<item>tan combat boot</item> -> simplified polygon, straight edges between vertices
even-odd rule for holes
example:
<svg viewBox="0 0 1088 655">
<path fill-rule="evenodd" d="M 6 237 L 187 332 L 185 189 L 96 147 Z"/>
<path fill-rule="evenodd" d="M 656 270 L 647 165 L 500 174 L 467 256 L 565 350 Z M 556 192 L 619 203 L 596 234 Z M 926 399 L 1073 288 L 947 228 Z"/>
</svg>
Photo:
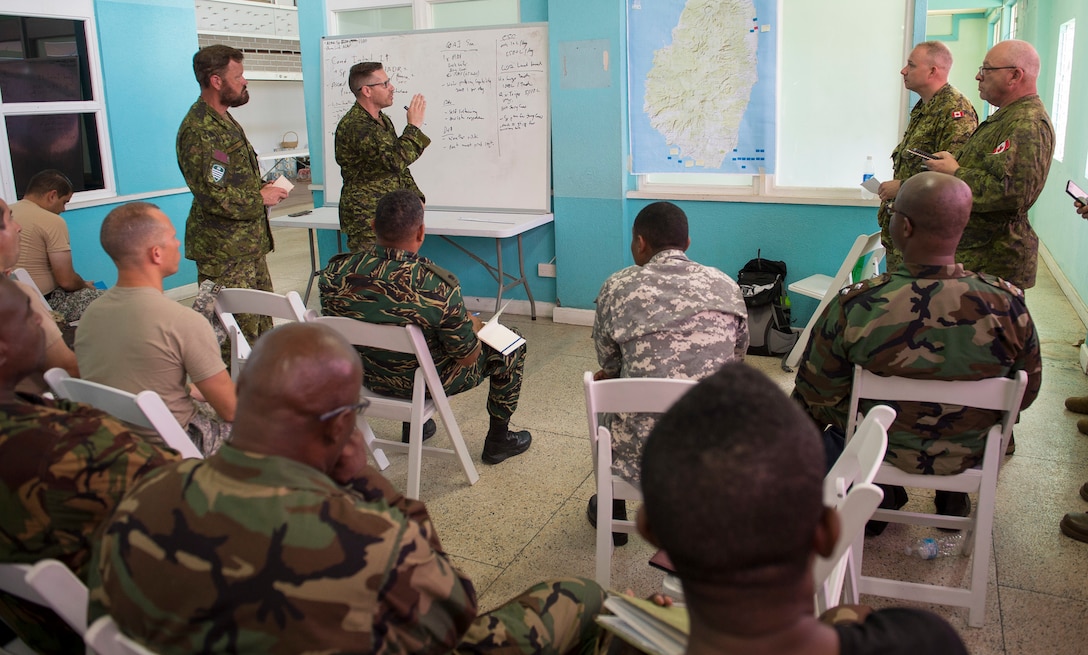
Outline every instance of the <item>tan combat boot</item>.
<svg viewBox="0 0 1088 655">
<path fill-rule="evenodd" d="M 1088 414 L 1088 396 L 1083 396 L 1081 397 L 1070 397 L 1065 400 L 1065 405 L 1068 410 L 1077 413 L 1084 414 Z"/>
</svg>

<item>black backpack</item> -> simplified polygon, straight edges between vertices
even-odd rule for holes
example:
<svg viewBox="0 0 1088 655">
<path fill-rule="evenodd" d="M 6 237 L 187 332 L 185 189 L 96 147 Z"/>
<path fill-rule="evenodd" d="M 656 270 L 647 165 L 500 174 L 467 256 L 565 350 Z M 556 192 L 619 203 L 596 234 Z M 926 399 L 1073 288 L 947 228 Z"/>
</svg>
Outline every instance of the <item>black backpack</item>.
<svg viewBox="0 0 1088 655">
<path fill-rule="evenodd" d="M 789 300 L 785 293 L 785 282 L 787 267 L 784 261 L 762 259 L 757 250 L 757 258 L 749 261 L 740 270 L 737 278 L 748 312 L 748 324 L 750 339 L 748 354 L 759 355 L 783 355 L 789 353 L 798 339 L 798 334 L 793 332 L 790 326 L 791 320 Z"/>
</svg>

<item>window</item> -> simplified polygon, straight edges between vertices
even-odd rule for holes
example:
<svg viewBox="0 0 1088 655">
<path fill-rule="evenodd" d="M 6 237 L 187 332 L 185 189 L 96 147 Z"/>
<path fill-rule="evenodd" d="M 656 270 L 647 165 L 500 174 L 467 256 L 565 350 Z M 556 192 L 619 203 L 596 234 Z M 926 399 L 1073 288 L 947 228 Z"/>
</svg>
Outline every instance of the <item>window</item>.
<svg viewBox="0 0 1088 655">
<path fill-rule="evenodd" d="M 105 115 L 91 0 L 81 0 L 62 3 L 45 1 L 27 2 L 21 0 L 4 6 L 9 13 L 0 14 L 0 147 L 6 160 L 0 168 L 0 190 L 10 202 L 22 196 L 30 177 L 40 170 L 54 168 L 65 172 L 74 184 L 77 201 L 114 195 Z"/>
<path fill-rule="evenodd" d="M 451 28 L 512 24 L 520 22 L 519 0 L 327 0 L 330 34 L 345 35 L 349 34 L 406 31 L 414 29 Z"/>
<path fill-rule="evenodd" d="M 1008 6 L 1008 27 L 1009 39 L 1016 39 L 1018 28 L 1018 4 L 1015 1 Z"/>
<path fill-rule="evenodd" d="M 1063 161 L 1070 95 L 1070 87 L 1072 72 L 1075 25 L 1075 18 L 1060 25 L 1058 43 L 1054 95 L 1051 109 L 1055 135 L 1054 160 Z"/>
</svg>

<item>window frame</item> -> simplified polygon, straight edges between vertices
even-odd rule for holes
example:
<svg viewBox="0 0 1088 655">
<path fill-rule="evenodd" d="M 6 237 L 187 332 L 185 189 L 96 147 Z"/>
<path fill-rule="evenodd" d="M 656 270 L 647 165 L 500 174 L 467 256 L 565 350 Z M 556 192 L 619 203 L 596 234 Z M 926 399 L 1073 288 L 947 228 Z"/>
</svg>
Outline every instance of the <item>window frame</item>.
<svg viewBox="0 0 1088 655">
<path fill-rule="evenodd" d="M 87 64 L 92 100 L 76 101 L 5 103 L 0 97 L 0 148 L 7 158 L 0 170 L 0 194 L 13 203 L 17 197 L 7 126 L 7 116 L 23 115 L 94 114 L 104 188 L 75 193 L 69 205 L 70 210 L 81 204 L 117 196 L 104 91 L 101 62 L 93 4 L 93 0 L 11 0 L 11 7 L 5 6 L 4 15 L 78 21 L 83 22 L 87 49 Z"/>
<path fill-rule="evenodd" d="M 402 7 L 412 7 L 413 26 L 414 30 L 434 28 L 433 6 L 439 4 L 469 2 L 473 0 L 326 0 L 326 32 L 331 35 L 340 35 L 336 14 L 341 12 Z M 518 18 L 520 23 L 520 0 L 514 0 L 518 7 Z"/>
</svg>

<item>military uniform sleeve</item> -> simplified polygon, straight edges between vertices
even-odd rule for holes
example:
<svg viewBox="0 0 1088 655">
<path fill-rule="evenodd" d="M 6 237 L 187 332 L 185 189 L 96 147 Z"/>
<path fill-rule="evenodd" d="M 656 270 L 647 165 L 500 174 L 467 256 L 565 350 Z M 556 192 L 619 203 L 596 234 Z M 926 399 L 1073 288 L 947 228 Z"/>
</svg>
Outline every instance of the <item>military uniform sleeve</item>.
<svg viewBox="0 0 1088 655">
<path fill-rule="evenodd" d="M 1023 346 L 1012 368 L 1012 372 L 1023 370 L 1028 374 L 1028 384 L 1021 405 L 1021 410 L 1028 408 L 1037 397 L 1041 386 L 1041 375 L 1042 368 L 1040 344 L 1037 330 L 1023 302 L 1017 302 L 1020 311 L 1015 317 L 1018 329 L 1022 337 Z"/>
<path fill-rule="evenodd" d="M 600 292 L 596 301 L 596 314 L 592 332 L 592 337 L 597 355 L 598 364 L 607 377 L 618 377 L 620 373 L 622 364 L 622 353 L 618 343 L 611 337 L 611 323 L 612 299 L 608 289 L 609 285 L 606 281 Z"/>
<path fill-rule="evenodd" d="M 956 154 L 968 140 L 978 125 L 977 114 L 968 100 L 964 97 L 959 105 L 950 109 L 946 113 L 946 118 L 937 136 L 937 142 L 934 152 L 945 151 Z M 962 117 L 957 118 L 951 115 L 953 111 L 962 112 Z"/>
<path fill-rule="evenodd" d="M 798 369 L 793 396 L 820 426 L 832 424 L 840 428 L 845 429 L 845 411 L 852 388 L 853 366 L 846 354 L 840 338 L 847 326 L 841 293 L 831 300 L 814 327 L 811 338 Z"/>
<path fill-rule="evenodd" d="M 1005 141 L 995 145 L 994 150 L 1004 148 L 1001 152 L 986 153 L 978 164 L 969 168 L 961 166 L 954 174 L 970 186 L 973 196 L 972 214 L 980 213 L 1015 210 L 1028 203 L 1033 202 L 1040 192 L 1045 180 L 1053 147 L 1053 134 L 1047 122 L 1024 119 L 1011 122 Z"/>
<path fill-rule="evenodd" d="M 474 352 L 479 341 L 473 329 L 472 322 L 465 307 L 459 287 L 452 287 L 443 308 L 440 323 L 436 331 L 440 343 L 447 354 L 454 359 L 461 359 L 467 357 Z"/>
<path fill-rule="evenodd" d="M 205 215 L 221 219 L 245 221 L 264 218 L 265 214 L 263 198 L 260 193 L 261 182 L 257 171 L 253 170 L 251 147 L 247 141 L 239 139 L 232 142 L 216 143 L 215 133 L 187 121 L 179 129 L 176 147 L 179 166 L 196 203 Z"/>
<path fill-rule="evenodd" d="M 381 500 L 398 510 L 421 527 L 421 532 L 426 536 L 431 547 L 437 551 L 442 552 L 441 544 L 426 507 L 421 501 L 407 498 L 401 493 L 377 470 L 368 464 L 351 482 L 349 486 L 370 502 Z"/>
<path fill-rule="evenodd" d="M 338 126 L 335 142 L 335 158 L 340 167 L 352 169 L 364 168 L 384 170 L 393 173 L 401 173 L 422 154 L 423 150 L 430 144 L 430 139 L 418 128 L 410 124 L 406 126 L 400 138 L 395 136 L 395 132 L 382 129 L 373 123 L 368 116 L 362 116 L 360 120 L 348 121 Z"/>
<path fill-rule="evenodd" d="M 750 341 L 750 336 L 748 328 L 748 322 L 747 317 L 735 316 L 736 328 L 736 338 L 734 346 L 734 359 L 737 361 L 744 361 Z"/>
</svg>

